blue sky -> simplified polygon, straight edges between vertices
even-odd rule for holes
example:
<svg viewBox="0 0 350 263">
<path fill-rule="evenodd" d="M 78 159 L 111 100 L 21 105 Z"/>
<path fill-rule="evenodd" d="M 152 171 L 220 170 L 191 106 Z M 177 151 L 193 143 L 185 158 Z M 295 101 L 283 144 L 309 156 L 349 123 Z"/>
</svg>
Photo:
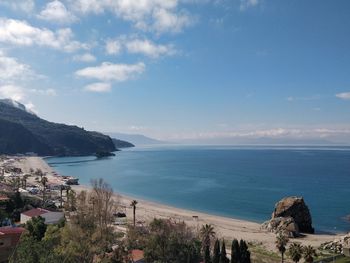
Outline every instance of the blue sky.
<svg viewBox="0 0 350 263">
<path fill-rule="evenodd" d="M 72 0 L 51 1 L 27 0 L 20 1 L 0 0 L 0 97 L 8 97 L 21 101 L 43 118 L 53 121 L 74 124 L 93 130 L 113 132 L 139 133 L 166 140 L 196 140 L 209 141 L 214 139 L 271 138 L 324 139 L 350 143 L 350 2 L 346 0 L 333 1 L 305 0 L 290 1 L 272 0 Z"/>
</svg>

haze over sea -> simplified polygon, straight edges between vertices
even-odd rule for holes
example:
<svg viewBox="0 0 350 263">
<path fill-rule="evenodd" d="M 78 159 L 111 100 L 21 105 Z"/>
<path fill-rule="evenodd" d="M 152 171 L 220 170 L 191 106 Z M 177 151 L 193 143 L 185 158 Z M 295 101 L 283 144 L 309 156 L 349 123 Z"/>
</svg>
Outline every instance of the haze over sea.
<svg viewBox="0 0 350 263">
<path fill-rule="evenodd" d="M 350 222 L 344 218 L 350 214 L 350 147 L 236 147 L 202 146 L 168 146 L 164 147 L 134 148 L 117 152 L 115 157 L 100 159 L 93 157 L 71 157 L 47 158 L 46 161 L 58 172 L 63 175 L 70 175 L 78 177 L 81 184 L 88 185 L 93 178 L 103 178 L 112 185 L 113 189 L 117 192 L 148 200 L 183 208 L 252 221 L 262 222 L 270 218 L 275 203 L 285 196 L 303 196 L 311 211 L 314 226 L 317 232 L 342 232 L 350 230 Z"/>
</svg>

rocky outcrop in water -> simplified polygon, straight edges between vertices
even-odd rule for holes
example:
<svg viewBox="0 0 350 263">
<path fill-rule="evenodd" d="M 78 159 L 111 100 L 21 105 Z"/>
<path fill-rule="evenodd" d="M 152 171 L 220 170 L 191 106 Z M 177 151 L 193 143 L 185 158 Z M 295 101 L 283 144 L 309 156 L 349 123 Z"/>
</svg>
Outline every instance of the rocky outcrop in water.
<svg viewBox="0 0 350 263">
<path fill-rule="evenodd" d="M 268 221 L 263 224 L 262 228 L 272 232 L 278 232 L 283 231 L 287 232 L 291 236 L 298 236 L 300 232 L 305 233 L 314 233 L 314 229 L 312 226 L 312 220 L 310 212 L 302 197 L 287 197 L 278 202 L 275 206 L 275 210 L 272 214 L 272 218 Z"/>
</svg>

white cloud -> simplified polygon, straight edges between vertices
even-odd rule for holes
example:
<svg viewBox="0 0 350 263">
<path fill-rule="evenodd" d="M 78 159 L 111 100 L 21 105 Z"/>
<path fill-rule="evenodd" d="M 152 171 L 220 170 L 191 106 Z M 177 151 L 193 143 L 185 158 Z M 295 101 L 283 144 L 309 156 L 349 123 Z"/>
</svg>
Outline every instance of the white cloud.
<svg viewBox="0 0 350 263">
<path fill-rule="evenodd" d="M 159 58 L 160 56 L 173 55 L 177 52 L 173 45 L 166 45 L 156 44 L 151 41 L 147 39 L 143 39 L 131 38 L 122 37 L 115 40 L 108 39 L 106 43 L 106 50 L 107 54 L 119 54 L 124 49 L 131 54 L 140 54 L 148 57 L 155 58 Z"/>
<path fill-rule="evenodd" d="M 78 12 L 85 14 L 92 13 L 99 14 L 107 11 L 111 11 L 124 20 L 132 22 L 136 28 L 148 31 L 148 30 L 155 31 L 158 33 L 173 32 L 181 32 L 186 27 L 192 24 L 193 18 L 188 14 L 182 11 L 179 11 L 180 0 L 145 0 L 139 1 L 117 0 L 69 0 L 73 9 Z"/>
<path fill-rule="evenodd" d="M 77 76 L 86 78 L 95 79 L 102 81 L 115 81 L 120 82 L 125 81 L 134 77 L 144 72 L 146 66 L 142 62 L 135 64 L 115 64 L 107 62 L 103 62 L 100 66 L 93 67 L 89 67 L 76 71 Z"/>
<path fill-rule="evenodd" d="M 240 10 L 243 11 L 247 9 L 252 7 L 256 7 L 258 4 L 259 6 L 260 0 L 241 0 L 240 6 Z"/>
<path fill-rule="evenodd" d="M 87 44 L 80 43 L 79 41 L 74 40 L 74 34 L 70 28 L 66 28 L 60 29 L 55 32 L 45 28 L 39 28 L 32 26 L 25 21 L 18 20 L 12 19 L 0 18 L 0 42 L 20 46 L 34 46 L 32 45 L 44 46 L 63 51 L 68 52 L 73 52 L 80 49 L 87 49 L 89 48 Z"/>
<path fill-rule="evenodd" d="M 29 92 L 32 93 L 42 95 L 48 96 L 52 96 L 52 97 L 57 95 L 56 90 L 51 88 L 47 89 L 29 89 Z"/>
<path fill-rule="evenodd" d="M 90 53 L 84 53 L 86 54 L 79 55 L 75 55 L 73 58 L 74 61 L 87 62 L 92 62 L 96 61 L 96 57 Z"/>
<path fill-rule="evenodd" d="M 102 93 L 106 92 L 110 92 L 111 90 L 111 84 L 109 83 L 97 82 L 99 83 L 93 83 L 88 85 L 84 87 L 84 90 L 92 92 Z"/>
<path fill-rule="evenodd" d="M 114 55 L 119 54 L 121 52 L 122 46 L 121 42 L 118 40 L 112 40 L 110 39 L 106 41 L 106 46 L 105 46 L 107 54 Z"/>
<path fill-rule="evenodd" d="M 4 86 L 0 86 L 0 97 L 3 98 L 11 99 L 17 101 L 22 101 L 25 96 L 23 89 L 19 86 L 13 85 L 2 85 Z"/>
<path fill-rule="evenodd" d="M 245 142 L 246 139 L 285 139 L 287 143 L 289 139 L 294 140 L 326 140 L 337 142 L 338 141 L 348 141 L 350 138 L 350 127 L 320 128 L 316 128 L 304 127 L 302 128 L 277 128 L 267 129 L 227 131 L 221 132 L 204 132 L 180 133 L 173 135 L 171 139 L 180 140 L 205 140 L 222 139 L 223 141 L 231 139 L 236 142 Z"/>
<path fill-rule="evenodd" d="M 14 10 L 17 10 L 30 13 L 31 12 L 32 12 L 35 6 L 34 0 L 0 0 L 0 5 L 8 6 Z"/>
<path fill-rule="evenodd" d="M 307 101 L 320 100 L 322 98 L 321 95 L 316 94 L 316 95 L 309 96 L 303 97 L 296 97 L 290 96 L 285 99 L 290 102 L 299 101 Z"/>
<path fill-rule="evenodd" d="M 168 31 L 177 33 L 182 31 L 183 29 L 184 28 L 189 26 L 193 24 L 196 20 L 197 19 L 192 18 L 188 15 L 182 12 L 177 13 L 170 11 L 166 9 L 157 9 L 153 14 L 154 22 L 152 26 L 153 29 L 158 33 L 168 32 Z"/>
<path fill-rule="evenodd" d="M 77 17 L 67 10 L 66 6 L 61 2 L 57 0 L 56 0 L 46 4 L 45 8 L 44 8 L 37 17 L 43 20 L 54 22 L 62 24 L 68 24 L 77 21 Z"/>
<path fill-rule="evenodd" d="M 20 80 L 29 79 L 37 77 L 37 76 L 32 70 L 30 66 L 19 62 L 15 58 L 11 57 L 7 57 L 4 53 L 0 52 L 0 83 L 16 81 Z"/>
<path fill-rule="evenodd" d="M 345 93 L 340 93 L 336 94 L 336 97 L 344 100 L 350 100 L 350 92 L 343 92 Z"/>
<path fill-rule="evenodd" d="M 126 43 L 126 47 L 129 53 L 141 54 L 154 58 L 158 58 L 159 56 L 166 55 L 171 55 L 175 53 L 175 51 L 172 45 L 157 45 L 148 40 L 144 40 L 136 39 L 130 41 Z"/>
</svg>

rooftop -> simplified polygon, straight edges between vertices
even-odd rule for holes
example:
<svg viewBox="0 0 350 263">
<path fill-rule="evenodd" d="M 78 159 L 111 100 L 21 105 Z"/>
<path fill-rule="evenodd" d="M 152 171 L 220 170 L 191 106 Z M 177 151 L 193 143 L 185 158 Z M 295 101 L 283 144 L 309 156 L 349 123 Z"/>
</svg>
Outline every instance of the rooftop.
<svg viewBox="0 0 350 263">
<path fill-rule="evenodd" d="M 45 209 L 39 208 L 35 208 L 30 210 L 29 210 L 22 213 L 23 214 L 30 217 L 34 217 L 39 216 L 46 213 L 51 212 Z"/>
<path fill-rule="evenodd" d="M 13 234 L 21 234 L 25 229 L 21 227 L 15 227 L 8 226 L 4 227 L 0 227 L 0 235 Z"/>
</svg>

